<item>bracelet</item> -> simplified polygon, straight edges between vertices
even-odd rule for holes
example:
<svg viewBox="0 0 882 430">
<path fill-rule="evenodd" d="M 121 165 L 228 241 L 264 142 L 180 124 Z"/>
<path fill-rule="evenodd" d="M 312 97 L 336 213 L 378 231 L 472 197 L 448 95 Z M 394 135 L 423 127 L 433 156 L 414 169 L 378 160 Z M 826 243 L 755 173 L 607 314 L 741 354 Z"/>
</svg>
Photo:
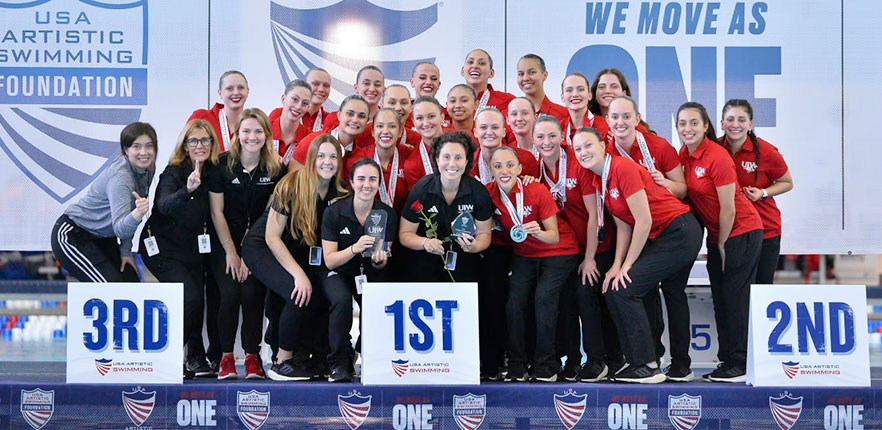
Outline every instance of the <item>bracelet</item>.
<svg viewBox="0 0 882 430">
<path fill-rule="evenodd" d="M 354 250 L 354 245 L 351 245 L 349 248 L 351 252 L 353 255 L 357 255 L 355 251 Z"/>
<path fill-rule="evenodd" d="M 423 250 L 426 250 L 425 245 L 428 239 L 427 237 L 423 239 L 421 246 Z"/>
</svg>

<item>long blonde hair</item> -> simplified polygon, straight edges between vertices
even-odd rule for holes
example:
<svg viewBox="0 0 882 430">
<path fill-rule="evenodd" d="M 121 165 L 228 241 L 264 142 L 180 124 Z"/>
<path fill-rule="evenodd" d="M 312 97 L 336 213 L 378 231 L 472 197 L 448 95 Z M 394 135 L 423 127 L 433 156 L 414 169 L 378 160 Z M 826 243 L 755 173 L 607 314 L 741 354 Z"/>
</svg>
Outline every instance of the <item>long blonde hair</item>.
<svg viewBox="0 0 882 430">
<path fill-rule="evenodd" d="M 191 163 L 185 140 L 196 130 L 201 130 L 207 133 L 212 140 L 208 162 L 212 164 L 217 164 L 219 152 L 219 147 L 217 137 L 212 127 L 206 120 L 196 119 L 187 123 L 179 136 L 168 163 L 170 165 L 179 167 Z"/>
<path fill-rule="evenodd" d="M 229 149 L 229 153 L 227 165 L 228 169 L 232 172 L 236 163 L 240 161 L 241 157 L 241 146 L 238 131 L 242 122 L 247 119 L 255 119 L 260 125 L 263 130 L 266 139 L 264 144 L 260 151 L 260 162 L 265 168 L 270 177 L 275 176 L 282 168 L 282 160 L 273 150 L 273 136 L 271 127 L 268 119 L 265 113 L 261 110 L 257 108 L 250 108 L 243 111 L 236 126 L 236 132 Z"/>
<path fill-rule="evenodd" d="M 341 181 L 341 173 L 343 169 L 343 158 L 342 149 L 337 139 L 329 134 L 322 134 L 312 140 L 309 147 L 304 167 L 288 174 L 278 183 L 274 191 L 273 199 L 282 210 L 289 214 L 289 230 L 293 238 L 301 240 L 310 246 L 315 246 L 318 242 L 315 231 L 320 222 L 316 216 L 316 195 L 319 183 L 316 162 L 320 146 L 327 142 L 332 144 L 337 152 L 338 168 L 328 187 L 335 187 L 339 197 L 348 194 Z"/>
</svg>

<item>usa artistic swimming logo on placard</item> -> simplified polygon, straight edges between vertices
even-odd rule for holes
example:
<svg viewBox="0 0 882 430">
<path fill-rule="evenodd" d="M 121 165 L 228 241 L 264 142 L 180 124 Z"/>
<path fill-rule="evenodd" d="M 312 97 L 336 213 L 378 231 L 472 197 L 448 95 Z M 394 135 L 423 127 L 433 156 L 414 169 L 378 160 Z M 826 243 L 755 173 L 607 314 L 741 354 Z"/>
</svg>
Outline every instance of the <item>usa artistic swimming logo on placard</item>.
<svg viewBox="0 0 882 430">
<path fill-rule="evenodd" d="M 147 101 L 147 0 L 127 0 L 33 1 L 17 0 L 0 3 L 4 26 L 0 40 L 0 147 L 23 174 L 58 202 L 63 203 L 87 186 L 119 153 L 119 130 L 124 125 L 137 120 Z"/>
<path fill-rule="evenodd" d="M 679 396 L 668 395 L 668 416 L 672 425 L 679 430 L 693 430 L 700 421 L 702 408 L 701 404 L 702 400 L 702 396 L 691 396 L 685 393 Z"/>
<path fill-rule="evenodd" d="M 25 420 L 33 429 L 38 430 L 45 426 L 50 420 L 54 411 L 54 390 L 45 391 L 39 388 L 32 390 L 21 390 L 21 397 L 20 408 L 22 415 Z"/>
<path fill-rule="evenodd" d="M 799 418 L 802 410 L 803 397 L 794 397 L 786 391 L 778 397 L 769 396 L 769 405 L 774 419 L 778 426 L 782 430 L 788 430 L 795 425 Z"/>
<path fill-rule="evenodd" d="M 370 412 L 372 396 L 362 396 L 356 391 L 351 391 L 348 396 L 338 395 L 338 406 L 342 417 L 344 421 L 351 430 L 356 430 L 364 423 Z"/>
<path fill-rule="evenodd" d="M 402 377 L 407 371 L 409 367 L 409 360 L 400 359 L 398 360 L 392 360 L 391 363 L 393 370 L 398 377 Z"/>
<path fill-rule="evenodd" d="M 259 392 L 255 390 L 247 392 L 237 391 L 237 399 L 236 410 L 242 424 L 250 430 L 255 430 L 261 427 L 266 421 L 270 413 L 270 392 Z"/>
<path fill-rule="evenodd" d="M 788 378 L 792 379 L 798 374 L 799 370 L 799 362 L 788 361 L 790 362 L 782 362 L 782 368 L 784 372 Z"/>
<path fill-rule="evenodd" d="M 129 392 L 125 391 L 122 392 L 122 399 L 125 411 L 129 418 L 135 426 L 140 427 L 149 417 L 152 413 L 155 403 L 156 391 L 146 391 L 140 387 L 136 387 L 133 391 Z"/>
<path fill-rule="evenodd" d="M 387 85 L 392 81 L 407 82 L 410 78 L 414 67 L 421 62 L 434 62 L 435 57 L 425 56 L 425 45 L 436 42 L 440 36 L 431 30 L 438 21 L 438 3 L 422 9 L 406 11 L 387 9 L 365 0 L 343 0 L 334 4 L 325 6 L 326 2 L 299 0 L 278 0 L 270 3 L 270 25 L 276 59 L 283 83 L 296 79 L 303 79 L 310 68 L 320 67 L 326 69 L 332 77 L 333 91 L 329 100 L 332 104 L 339 104 L 345 96 L 351 93 L 358 69 L 366 65 L 373 64 L 383 70 Z M 393 44 L 395 49 L 384 49 Z"/>
<path fill-rule="evenodd" d="M 469 393 L 463 396 L 457 395 L 453 395 L 453 415 L 456 423 L 461 430 L 475 430 L 479 428 L 485 418 L 486 412 L 486 395 L 476 395 Z"/>
<path fill-rule="evenodd" d="M 98 372 L 101 376 L 105 376 L 111 369 L 113 364 L 113 360 L 104 358 L 105 359 L 95 359 L 95 365 Z"/>
<path fill-rule="evenodd" d="M 558 417 L 563 425 L 570 430 L 579 423 L 586 409 L 587 399 L 587 394 L 578 395 L 571 388 L 562 395 L 554 394 L 554 406 Z"/>
</svg>

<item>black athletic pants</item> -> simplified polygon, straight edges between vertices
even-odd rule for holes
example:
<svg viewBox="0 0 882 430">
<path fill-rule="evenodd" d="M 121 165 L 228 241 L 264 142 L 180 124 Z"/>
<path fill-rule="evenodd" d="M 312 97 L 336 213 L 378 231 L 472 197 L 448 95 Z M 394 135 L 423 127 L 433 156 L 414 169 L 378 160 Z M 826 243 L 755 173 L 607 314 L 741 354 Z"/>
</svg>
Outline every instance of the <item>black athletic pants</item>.
<svg viewBox="0 0 882 430">
<path fill-rule="evenodd" d="M 124 272 L 119 271 L 122 264 L 120 252 L 120 246 L 116 237 L 101 238 L 94 235 L 77 225 L 66 215 L 61 215 L 54 225 L 51 234 L 51 248 L 55 256 L 71 276 L 82 282 L 140 282 L 137 271 L 129 265 L 125 266 Z"/>
</svg>

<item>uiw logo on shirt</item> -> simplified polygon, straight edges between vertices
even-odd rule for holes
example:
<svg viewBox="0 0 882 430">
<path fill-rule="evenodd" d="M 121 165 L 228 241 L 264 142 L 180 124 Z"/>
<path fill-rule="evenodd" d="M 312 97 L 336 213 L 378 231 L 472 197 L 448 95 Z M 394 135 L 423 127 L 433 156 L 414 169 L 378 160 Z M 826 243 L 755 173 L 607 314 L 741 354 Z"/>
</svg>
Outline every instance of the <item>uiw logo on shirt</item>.
<svg viewBox="0 0 882 430">
<path fill-rule="evenodd" d="M 748 173 L 753 173 L 757 168 L 758 167 L 756 162 L 742 161 L 741 164 L 742 168 Z"/>
<path fill-rule="evenodd" d="M 532 213 L 532 206 L 530 205 L 526 205 L 528 206 L 524 206 L 524 218 L 529 217 Z"/>
<path fill-rule="evenodd" d="M 569 190 L 573 189 L 577 186 L 578 180 L 577 178 L 567 178 L 566 181 L 566 186 Z"/>
<path fill-rule="evenodd" d="M 696 167 L 695 167 L 694 171 L 696 178 L 701 178 L 705 175 L 706 171 L 706 170 L 704 167 L 698 166 Z"/>
<path fill-rule="evenodd" d="M 612 188 L 614 189 L 610 189 L 609 192 L 610 196 L 614 199 L 618 199 L 619 197 L 619 192 L 617 188 Z"/>
</svg>

